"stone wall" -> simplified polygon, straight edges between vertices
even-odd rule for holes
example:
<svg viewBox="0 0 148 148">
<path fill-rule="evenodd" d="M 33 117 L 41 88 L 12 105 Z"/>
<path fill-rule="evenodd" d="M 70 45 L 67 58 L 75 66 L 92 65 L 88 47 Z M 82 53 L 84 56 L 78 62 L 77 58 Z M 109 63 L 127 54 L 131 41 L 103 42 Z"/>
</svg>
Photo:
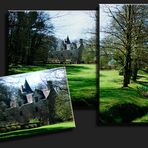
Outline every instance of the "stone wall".
<svg viewBox="0 0 148 148">
<path fill-rule="evenodd" d="M 8 124 L 11 123 L 11 124 L 14 123 L 25 124 L 30 123 L 28 122 L 32 119 L 37 119 L 41 122 L 45 124 L 48 124 L 49 122 L 49 117 L 48 119 L 49 114 L 49 110 L 47 101 L 49 100 L 46 99 L 42 99 L 37 102 L 29 103 L 25 104 L 20 107 L 17 107 L 9 108 L 5 110 L 6 120 L 4 121 L 0 121 L 2 125 L 2 122 L 4 122 Z"/>
</svg>

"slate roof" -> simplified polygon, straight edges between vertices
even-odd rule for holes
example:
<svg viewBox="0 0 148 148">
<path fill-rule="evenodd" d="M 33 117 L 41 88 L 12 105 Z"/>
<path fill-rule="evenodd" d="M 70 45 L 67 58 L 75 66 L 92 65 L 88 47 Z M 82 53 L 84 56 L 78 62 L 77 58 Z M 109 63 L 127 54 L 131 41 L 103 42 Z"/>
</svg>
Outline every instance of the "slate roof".
<svg viewBox="0 0 148 148">
<path fill-rule="evenodd" d="M 23 91 L 27 93 L 32 93 L 33 92 L 26 79 L 25 80 Z"/>
</svg>

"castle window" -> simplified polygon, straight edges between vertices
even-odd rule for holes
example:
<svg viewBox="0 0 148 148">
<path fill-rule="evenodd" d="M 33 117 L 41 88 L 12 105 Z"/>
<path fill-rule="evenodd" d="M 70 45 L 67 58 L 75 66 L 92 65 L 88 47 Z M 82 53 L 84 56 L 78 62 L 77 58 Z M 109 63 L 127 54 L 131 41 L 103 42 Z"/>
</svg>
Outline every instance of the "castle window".
<svg viewBox="0 0 148 148">
<path fill-rule="evenodd" d="M 35 111 L 38 112 L 38 107 L 35 107 Z"/>
<path fill-rule="evenodd" d="M 19 107 L 23 104 L 20 102 L 18 102 Z"/>
<path fill-rule="evenodd" d="M 35 97 L 35 102 L 38 102 L 38 97 Z"/>
<path fill-rule="evenodd" d="M 23 112 L 21 110 L 20 112 L 20 116 L 23 116 Z"/>
</svg>

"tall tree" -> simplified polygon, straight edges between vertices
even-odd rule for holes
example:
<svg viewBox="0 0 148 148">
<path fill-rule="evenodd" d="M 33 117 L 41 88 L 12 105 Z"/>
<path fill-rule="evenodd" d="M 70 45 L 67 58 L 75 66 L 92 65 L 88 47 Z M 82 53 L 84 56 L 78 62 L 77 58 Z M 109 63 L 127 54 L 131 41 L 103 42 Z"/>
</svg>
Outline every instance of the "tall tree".
<svg viewBox="0 0 148 148">
<path fill-rule="evenodd" d="M 50 42 L 45 41 L 45 38 L 52 40 L 53 38 L 50 39 L 50 37 L 53 32 L 54 27 L 53 26 L 50 21 L 50 16 L 41 11 L 24 11 L 20 12 L 14 11 L 9 11 L 8 14 L 8 40 L 9 60 L 9 64 L 13 63 L 14 64 L 19 64 L 17 63 L 26 64 L 33 64 L 34 59 L 36 56 L 40 56 L 41 55 L 37 55 L 36 52 L 38 50 L 44 50 L 45 45 L 49 45 L 52 43 Z M 46 48 L 46 56 L 48 53 L 49 47 L 48 49 Z M 46 59 L 47 57 L 48 56 L 43 57 Z"/>
<path fill-rule="evenodd" d="M 134 11 L 134 28 L 133 33 L 135 37 L 134 42 L 133 40 L 133 45 L 132 62 L 132 78 L 135 82 L 137 80 L 137 76 L 138 72 L 139 69 L 143 69 L 148 63 L 147 59 L 148 53 L 147 47 L 148 47 L 147 43 L 148 39 L 148 21 L 147 23 L 148 15 L 148 5 L 136 5 Z"/>
<path fill-rule="evenodd" d="M 137 24 L 138 26 L 139 18 L 141 22 L 144 17 L 144 15 L 141 15 L 142 18 L 139 17 L 142 10 L 143 13 L 145 9 L 141 9 L 141 6 L 128 4 L 129 5 L 120 5 L 113 8 L 107 7 L 107 10 L 109 15 L 112 19 L 112 22 L 109 28 L 110 29 L 103 30 L 103 32 L 104 32 L 111 36 L 113 40 L 110 41 L 110 47 L 114 48 L 115 49 L 119 52 L 120 50 L 120 55 L 124 56 L 123 57 L 122 59 L 123 69 L 123 73 L 124 77 L 123 82 L 123 87 L 128 87 L 128 85 L 130 82 L 131 77 L 133 72 L 132 70 L 133 66 L 133 59 L 136 57 L 132 55 L 135 50 L 134 48 L 136 43 L 135 40 L 136 37 L 140 35 L 138 31 L 135 31 Z M 137 40 L 138 45 L 142 45 L 141 43 Z M 144 27 L 142 27 L 142 28 L 144 32 Z M 144 37 L 144 34 L 142 34 L 142 37 Z M 137 52 L 136 55 L 138 54 Z"/>
</svg>

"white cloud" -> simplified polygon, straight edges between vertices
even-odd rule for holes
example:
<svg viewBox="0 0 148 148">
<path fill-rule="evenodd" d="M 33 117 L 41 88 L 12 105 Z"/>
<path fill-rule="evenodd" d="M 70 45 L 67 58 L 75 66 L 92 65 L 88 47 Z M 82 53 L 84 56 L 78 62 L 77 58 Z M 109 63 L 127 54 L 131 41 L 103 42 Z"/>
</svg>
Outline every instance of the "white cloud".
<svg viewBox="0 0 148 148">
<path fill-rule="evenodd" d="M 90 29 L 91 30 L 95 28 L 95 23 L 96 23 L 94 19 L 90 16 L 93 13 L 95 13 L 95 11 L 87 11 L 81 10 L 83 11 L 48 11 L 48 12 L 52 19 L 51 20 L 55 28 L 55 35 L 60 38 L 63 39 L 65 39 L 67 36 L 68 35 L 72 41 L 73 40 L 83 38 L 85 39 L 86 38 L 90 37 L 91 35 L 87 33 Z M 61 14 L 61 17 L 57 17 L 60 16 Z"/>
</svg>

